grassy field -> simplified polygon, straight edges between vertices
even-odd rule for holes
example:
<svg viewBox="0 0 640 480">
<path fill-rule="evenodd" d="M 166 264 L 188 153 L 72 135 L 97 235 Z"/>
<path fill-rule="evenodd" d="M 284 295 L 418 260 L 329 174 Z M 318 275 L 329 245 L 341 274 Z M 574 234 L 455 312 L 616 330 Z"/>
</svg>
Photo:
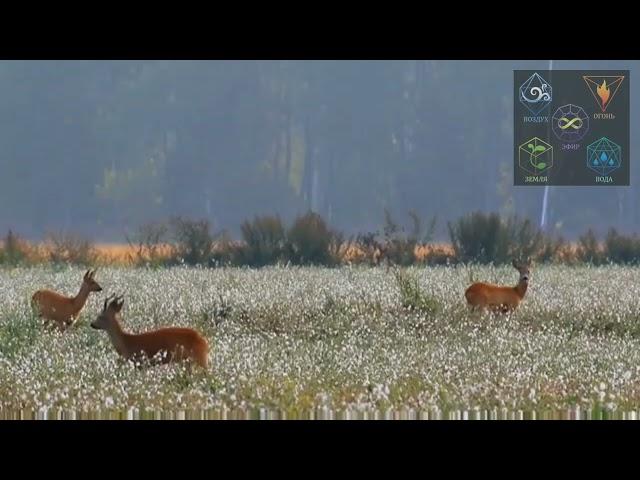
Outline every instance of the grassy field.
<svg viewBox="0 0 640 480">
<path fill-rule="evenodd" d="M 395 275 L 383 267 L 224 269 L 175 268 L 160 270 L 100 268 L 96 276 L 105 291 L 91 296 L 75 327 L 64 334 L 45 330 L 29 309 L 29 298 L 37 288 L 51 288 L 68 294 L 77 293 L 83 272 L 77 268 L 58 270 L 44 267 L 0 270 L 0 412 L 52 409 L 77 412 L 178 411 L 273 411 L 288 418 L 306 415 L 310 411 L 392 412 L 477 411 L 488 410 L 539 412 L 578 408 L 609 412 L 630 411 L 640 409 L 640 340 L 638 268 L 534 266 L 529 290 L 519 310 L 508 317 L 470 314 L 462 296 L 471 279 L 516 284 L 517 272 L 511 267 L 460 267 L 406 268 L 404 287 L 415 277 L 420 292 L 401 287 Z M 166 366 L 140 370 L 119 360 L 105 333 L 88 327 L 99 311 L 105 296 L 111 293 L 125 293 L 124 327 L 137 332 L 165 325 L 189 326 L 200 330 L 210 342 L 210 372 L 190 375 L 183 366 Z"/>
</svg>

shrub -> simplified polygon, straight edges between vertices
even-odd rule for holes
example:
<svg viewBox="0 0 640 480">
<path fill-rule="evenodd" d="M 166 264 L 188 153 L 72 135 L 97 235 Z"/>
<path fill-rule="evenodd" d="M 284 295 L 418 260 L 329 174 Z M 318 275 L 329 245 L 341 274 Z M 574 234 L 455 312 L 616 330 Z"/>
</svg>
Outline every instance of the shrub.
<svg viewBox="0 0 640 480">
<path fill-rule="evenodd" d="M 28 259 L 28 247 L 25 242 L 10 230 L 9 230 L 3 241 L 2 246 L 0 249 L 0 264 L 6 264 L 11 266 L 15 266 L 26 263 Z"/>
<path fill-rule="evenodd" d="M 448 265 L 455 264 L 457 261 L 455 254 L 451 252 L 444 248 L 434 248 L 429 248 L 422 261 L 427 265 L 433 266 L 434 265 Z"/>
<path fill-rule="evenodd" d="M 286 232 L 279 216 L 266 216 L 260 217 L 256 216 L 253 221 L 246 221 L 242 224 L 241 229 L 242 234 L 245 245 L 240 251 L 241 263 L 253 266 L 261 266 L 278 262 L 282 258 L 286 243 Z"/>
<path fill-rule="evenodd" d="M 528 257 L 536 259 L 543 253 L 547 255 L 554 252 L 555 244 L 551 243 L 547 244 L 550 240 L 528 219 L 521 220 L 515 215 L 503 221 L 497 213 L 485 214 L 481 212 L 475 212 L 457 220 L 454 224 L 448 223 L 449 234 L 457 259 L 462 262 L 493 263 L 497 264 L 510 262 L 513 257 L 520 258 Z"/>
<path fill-rule="evenodd" d="M 91 241 L 84 237 L 76 234 L 65 232 L 51 232 L 46 236 L 46 240 L 48 256 L 49 261 L 55 264 L 62 264 L 64 263 L 82 265 L 86 266 L 94 264 L 97 259 L 97 253 Z"/>
<path fill-rule="evenodd" d="M 393 274 L 398 284 L 400 291 L 402 307 L 409 310 L 422 312 L 432 316 L 439 311 L 439 303 L 434 299 L 424 294 L 419 287 L 417 279 L 406 271 L 402 270 L 394 270 Z"/>
<path fill-rule="evenodd" d="M 517 216 L 513 216 L 508 219 L 506 223 L 508 243 L 508 247 L 507 254 L 509 258 L 538 258 L 540 251 L 543 247 L 545 237 L 542 231 L 537 227 L 528 219 L 520 220 Z"/>
<path fill-rule="evenodd" d="M 636 264 L 640 263 L 640 239 L 637 235 L 629 236 L 622 235 L 612 228 L 609 231 L 605 239 L 604 248 L 605 257 L 610 261 L 615 263 L 630 264 Z"/>
<path fill-rule="evenodd" d="M 374 258 L 378 243 L 375 239 L 375 233 L 370 232 L 365 234 L 359 234 L 352 236 L 348 240 L 344 242 L 342 250 L 340 254 L 340 261 L 351 264 L 374 264 Z"/>
<path fill-rule="evenodd" d="M 243 265 L 242 255 L 244 246 L 241 246 L 234 242 L 228 232 L 222 231 L 214 243 L 211 255 L 211 261 L 215 266 L 224 265 Z"/>
<path fill-rule="evenodd" d="M 412 223 L 412 227 L 409 233 L 405 233 L 405 229 L 397 224 L 393 219 L 389 211 L 385 209 L 384 242 L 380 249 L 382 259 L 386 259 L 390 263 L 403 266 L 407 266 L 416 263 L 416 247 L 421 243 L 428 243 L 432 239 L 436 223 L 436 217 L 433 217 L 426 234 L 423 236 L 423 228 L 421 219 L 416 212 L 411 210 L 408 213 Z"/>
<path fill-rule="evenodd" d="M 287 236 L 288 240 L 287 245 L 287 255 L 292 263 L 300 265 L 306 264 L 327 265 L 332 265 L 337 261 L 332 254 L 332 245 L 335 245 L 337 234 L 331 231 L 321 216 L 314 212 L 310 212 L 297 218 L 289 230 Z"/>
<path fill-rule="evenodd" d="M 539 249 L 534 255 L 530 255 L 529 257 L 540 263 L 548 263 L 556 261 L 567 261 L 567 245 L 564 239 L 560 236 L 554 238 L 545 235 L 541 240 Z"/>
<path fill-rule="evenodd" d="M 448 228 L 451 242 L 458 260 L 464 262 L 474 261 L 480 263 L 506 263 L 509 259 L 509 231 L 496 212 L 486 215 L 481 212 L 474 212 L 469 215 L 462 217 L 454 224 L 448 222 Z"/>
<path fill-rule="evenodd" d="M 169 228 L 167 224 L 162 221 L 157 223 L 148 223 L 139 227 L 133 237 L 126 236 L 126 239 L 131 249 L 130 259 L 134 265 L 142 265 L 154 267 L 160 266 L 167 261 L 171 254 L 167 252 L 167 246 L 166 244 Z"/>
<path fill-rule="evenodd" d="M 603 250 L 600 246 L 596 236 L 593 230 L 589 229 L 586 233 L 579 237 L 578 242 L 578 246 L 576 254 L 576 258 L 580 261 L 597 265 L 604 263 L 605 256 Z"/>
<path fill-rule="evenodd" d="M 342 260 L 346 251 L 348 244 L 345 240 L 344 234 L 341 232 L 333 230 L 331 235 L 331 239 L 329 243 L 328 251 L 329 251 L 330 264 L 335 265 L 339 264 Z"/>
<path fill-rule="evenodd" d="M 174 261 L 191 265 L 209 265 L 212 259 L 212 255 L 214 244 L 214 239 L 210 231 L 210 225 L 208 220 L 193 220 L 180 217 L 173 217 L 170 222 L 174 232 L 174 237 L 177 243 L 175 247 Z"/>
</svg>

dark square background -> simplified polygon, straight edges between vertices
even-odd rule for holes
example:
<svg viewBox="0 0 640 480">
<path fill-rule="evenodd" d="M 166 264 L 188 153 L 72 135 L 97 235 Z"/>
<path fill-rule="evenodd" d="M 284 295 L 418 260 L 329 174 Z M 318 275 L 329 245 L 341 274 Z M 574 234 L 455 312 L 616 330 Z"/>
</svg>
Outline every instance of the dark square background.
<svg viewBox="0 0 640 480">
<path fill-rule="evenodd" d="M 559 185 L 564 186 L 630 186 L 630 106 L 629 96 L 630 79 L 628 70 L 514 70 L 514 185 L 525 186 Z M 589 131 L 580 141 L 578 150 L 563 150 L 563 142 L 559 140 L 551 130 L 552 117 L 557 108 L 569 104 L 573 104 L 582 107 L 589 117 Z M 553 146 L 553 166 L 541 175 L 547 176 L 548 181 L 544 183 L 525 183 L 525 177 L 531 175 L 520 167 L 518 161 L 518 150 L 520 145 L 535 136 Z M 596 178 L 599 174 L 587 167 L 587 146 L 601 138 L 606 137 L 621 147 L 621 166 L 607 175 L 613 178 L 613 183 L 596 183 Z M 549 123 L 525 123 L 523 119 L 534 115 L 519 101 L 519 89 L 536 72 L 548 82 L 552 89 L 551 103 L 536 116 L 548 116 Z M 615 119 L 595 119 L 593 114 L 602 113 L 583 76 L 625 76 L 623 81 L 605 113 L 615 114 Z"/>
</svg>

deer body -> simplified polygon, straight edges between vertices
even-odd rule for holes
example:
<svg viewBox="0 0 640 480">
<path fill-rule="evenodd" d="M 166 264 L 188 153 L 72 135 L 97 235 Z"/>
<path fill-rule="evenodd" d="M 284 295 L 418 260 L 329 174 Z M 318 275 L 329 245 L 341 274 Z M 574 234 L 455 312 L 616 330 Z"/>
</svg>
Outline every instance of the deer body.
<svg viewBox="0 0 640 480">
<path fill-rule="evenodd" d="M 52 321 L 57 325 L 59 329 L 63 330 L 70 326 L 77 317 L 84 306 L 90 293 L 94 291 L 101 291 L 102 287 L 92 278 L 96 271 L 86 271 L 83 282 L 78 293 L 75 297 L 68 297 L 53 291 L 44 289 L 34 293 L 31 299 L 32 306 L 36 311 L 38 316 L 45 319 L 46 324 Z"/>
<path fill-rule="evenodd" d="M 171 327 L 158 329 L 153 331 L 137 334 L 127 333 L 122 327 L 118 317 L 124 301 L 117 298 L 107 305 L 107 299 L 101 315 L 90 325 L 96 329 L 102 329 L 107 332 L 114 347 L 120 356 L 127 360 L 141 360 L 145 357 L 155 363 L 163 364 L 188 360 L 192 361 L 206 369 L 208 365 L 208 343 L 199 333 L 192 329 Z"/>
<path fill-rule="evenodd" d="M 465 296 L 469 305 L 473 308 L 486 309 L 503 312 L 512 311 L 516 309 L 524 297 L 528 287 L 530 260 L 525 264 L 519 264 L 514 261 L 513 266 L 520 272 L 520 278 L 516 287 L 499 286 L 482 282 L 475 283 L 468 288 L 465 292 Z"/>
</svg>

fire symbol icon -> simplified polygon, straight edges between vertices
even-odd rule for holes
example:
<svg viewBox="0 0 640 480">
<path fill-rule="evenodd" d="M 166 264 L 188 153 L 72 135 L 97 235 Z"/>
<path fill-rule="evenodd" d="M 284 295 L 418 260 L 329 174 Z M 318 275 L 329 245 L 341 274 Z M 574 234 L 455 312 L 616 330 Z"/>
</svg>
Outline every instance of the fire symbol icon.
<svg viewBox="0 0 640 480">
<path fill-rule="evenodd" d="M 612 101 L 619 89 L 625 77 L 623 76 L 584 76 L 583 78 L 603 113 L 604 113 Z"/>
<path fill-rule="evenodd" d="M 610 97 L 610 90 L 607 86 L 606 83 L 606 79 L 604 79 L 602 85 L 598 85 L 596 91 L 602 102 L 602 106 L 603 112 L 606 108 L 606 106 Z"/>
</svg>

